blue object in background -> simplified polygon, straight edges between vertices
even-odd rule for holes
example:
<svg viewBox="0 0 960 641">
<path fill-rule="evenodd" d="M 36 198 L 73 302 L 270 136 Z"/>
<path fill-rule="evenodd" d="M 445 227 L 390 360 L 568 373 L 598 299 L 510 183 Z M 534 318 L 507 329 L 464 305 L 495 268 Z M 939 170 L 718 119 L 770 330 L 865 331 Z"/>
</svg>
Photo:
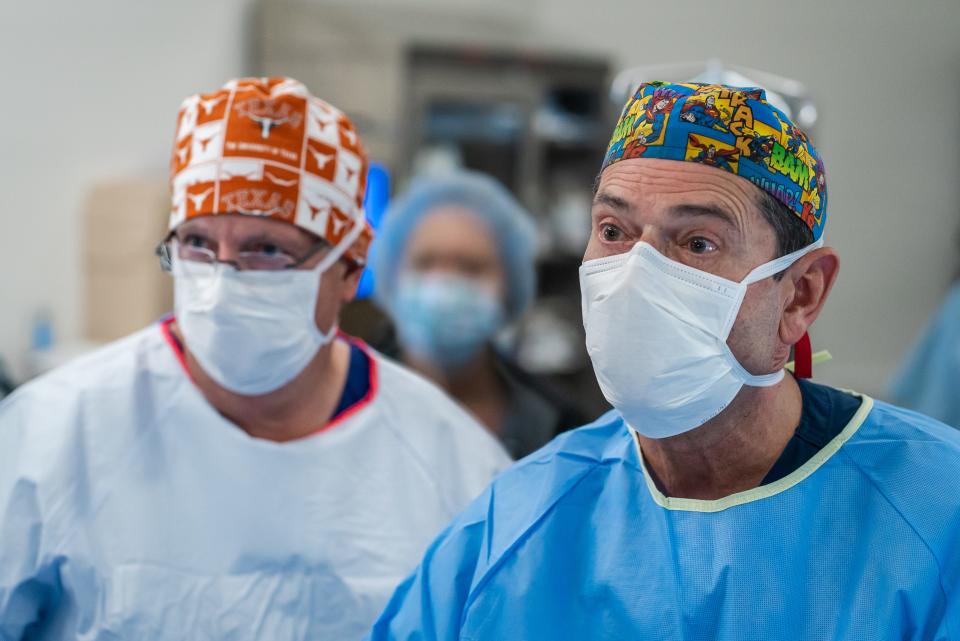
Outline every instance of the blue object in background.
<svg viewBox="0 0 960 641">
<path fill-rule="evenodd" d="M 370 163 L 364 203 L 367 219 L 375 232 L 378 230 L 389 201 L 390 187 L 390 178 L 386 168 L 382 165 L 377 163 Z M 356 298 L 360 300 L 370 297 L 373 291 L 374 277 L 369 267 L 364 270 L 361 277 Z M 373 242 L 376 243 L 376 234 Z"/>
<path fill-rule="evenodd" d="M 35 351 L 44 351 L 52 348 L 54 341 L 54 333 L 51 315 L 46 309 L 41 309 L 34 317 L 31 336 L 31 349 Z"/>
<path fill-rule="evenodd" d="M 889 392 L 892 401 L 940 420 L 956 428 L 960 428 L 960 397 L 957 393 L 957 379 L 960 374 L 960 284 L 955 284 L 948 294 L 940 309 L 932 318 L 893 379 Z"/>
</svg>

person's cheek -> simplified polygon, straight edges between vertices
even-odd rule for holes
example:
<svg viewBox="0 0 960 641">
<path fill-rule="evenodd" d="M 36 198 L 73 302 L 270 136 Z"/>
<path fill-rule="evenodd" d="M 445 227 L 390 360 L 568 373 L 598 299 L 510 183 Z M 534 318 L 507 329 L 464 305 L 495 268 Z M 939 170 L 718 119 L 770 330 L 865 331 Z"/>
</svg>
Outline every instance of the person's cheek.
<svg viewBox="0 0 960 641">
<path fill-rule="evenodd" d="M 345 269 L 343 265 L 338 263 L 325 272 L 320 278 L 315 313 L 315 318 L 319 327 L 327 327 L 334 321 L 342 304 L 347 301 L 342 300 L 345 295 L 343 291 L 347 289 L 347 282 Z"/>
<path fill-rule="evenodd" d="M 584 253 L 583 260 L 587 261 L 601 256 L 599 245 L 598 232 L 594 227 Z"/>
<path fill-rule="evenodd" d="M 479 280 L 479 284 L 485 289 L 495 296 L 502 304 L 505 300 L 507 287 L 505 276 L 498 272 Z"/>
</svg>

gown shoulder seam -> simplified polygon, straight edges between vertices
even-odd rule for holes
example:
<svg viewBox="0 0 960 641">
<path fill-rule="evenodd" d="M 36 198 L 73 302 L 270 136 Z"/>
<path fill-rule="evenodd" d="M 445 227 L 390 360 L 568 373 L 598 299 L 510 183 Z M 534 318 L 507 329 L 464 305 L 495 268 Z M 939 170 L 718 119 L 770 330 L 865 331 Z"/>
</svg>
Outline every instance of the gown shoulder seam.
<svg viewBox="0 0 960 641">
<path fill-rule="evenodd" d="M 866 480 L 883 499 L 897 514 L 915 535 L 932 558 L 937 569 L 938 585 L 945 602 L 950 601 L 943 581 L 943 573 L 941 561 L 927 540 L 913 523 L 887 494 L 867 471 L 863 469 L 857 460 L 845 449 L 839 450 L 843 455 Z M 948 627 L 949 634 L 949 623 L 945 618 L 945 623 Z"/>
<path fill-rule="evenodd" d="M 493 563 L 486 568 L 474 587 L 470 591 L 465 601 L 461 623 L 465 619 L 477 596 L 502 566 L 505 561 L 513 555 L 517 546 L 529 538 L 531 534 L 566 496 L 576 488 L 585 479 L 593 473 L 600 467 L 605 467 L 602 462 L 598 461 L 585 471 L 562 492 L 557 495 L 541 512 L 536 518 L 519 532 L 505 549 L 494 559 Z"/>
</svg>

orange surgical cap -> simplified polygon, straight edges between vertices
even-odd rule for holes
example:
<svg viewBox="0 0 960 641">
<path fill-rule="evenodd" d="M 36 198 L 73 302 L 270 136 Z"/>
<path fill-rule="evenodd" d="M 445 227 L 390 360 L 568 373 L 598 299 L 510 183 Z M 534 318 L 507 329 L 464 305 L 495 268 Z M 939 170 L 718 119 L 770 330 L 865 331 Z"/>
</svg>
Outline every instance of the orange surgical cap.
<svg viewBox="0 0 960 641">
<path fill-rule="evenodd" d="M 354 239 L 344 255 L 363 264 L 373 234 L 362 209 L 369 163 L 353 123 L 338 109 L 311 95 L 303 84 L 290 78 L 244 78 L 231 81 L 213 93 L 187 97 L 180 108 L 171 167 L 172 208 L 169 227 L 171 231 L 186 220 L 201 216 L 223 214 L 243 214 L 280 220 L 304 229 L 336 246 Z"/>
</svg>

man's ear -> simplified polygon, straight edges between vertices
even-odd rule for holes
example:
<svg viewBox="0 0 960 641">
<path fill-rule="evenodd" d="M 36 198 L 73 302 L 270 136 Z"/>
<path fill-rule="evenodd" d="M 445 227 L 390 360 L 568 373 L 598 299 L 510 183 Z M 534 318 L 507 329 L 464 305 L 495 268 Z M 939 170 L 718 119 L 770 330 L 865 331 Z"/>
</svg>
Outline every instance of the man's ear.
<svg viewBox="0 0 960 641">
<path fill-rule="evenodd" d="M 823 307 L 836 280 L 839 270 L 839 257 L 833 248 L 826 247 L 814 251 L 803 257 L 789 268 L 784 276 L 787 286 L 785 305 L 780 324 L 780 340 L 789 346 L 797 343 L 816 319 Z"/>
<path fill-rule="evenodd" d="M 342 293 L 341 300 L 342 304 L 347 304 L 355 299 L 359 285 L 364 269 L 365 268 L 361 265 L 352 261 L 348 263 L 344 263 L 344 285 L 342 289 Z"/>
</svg>

